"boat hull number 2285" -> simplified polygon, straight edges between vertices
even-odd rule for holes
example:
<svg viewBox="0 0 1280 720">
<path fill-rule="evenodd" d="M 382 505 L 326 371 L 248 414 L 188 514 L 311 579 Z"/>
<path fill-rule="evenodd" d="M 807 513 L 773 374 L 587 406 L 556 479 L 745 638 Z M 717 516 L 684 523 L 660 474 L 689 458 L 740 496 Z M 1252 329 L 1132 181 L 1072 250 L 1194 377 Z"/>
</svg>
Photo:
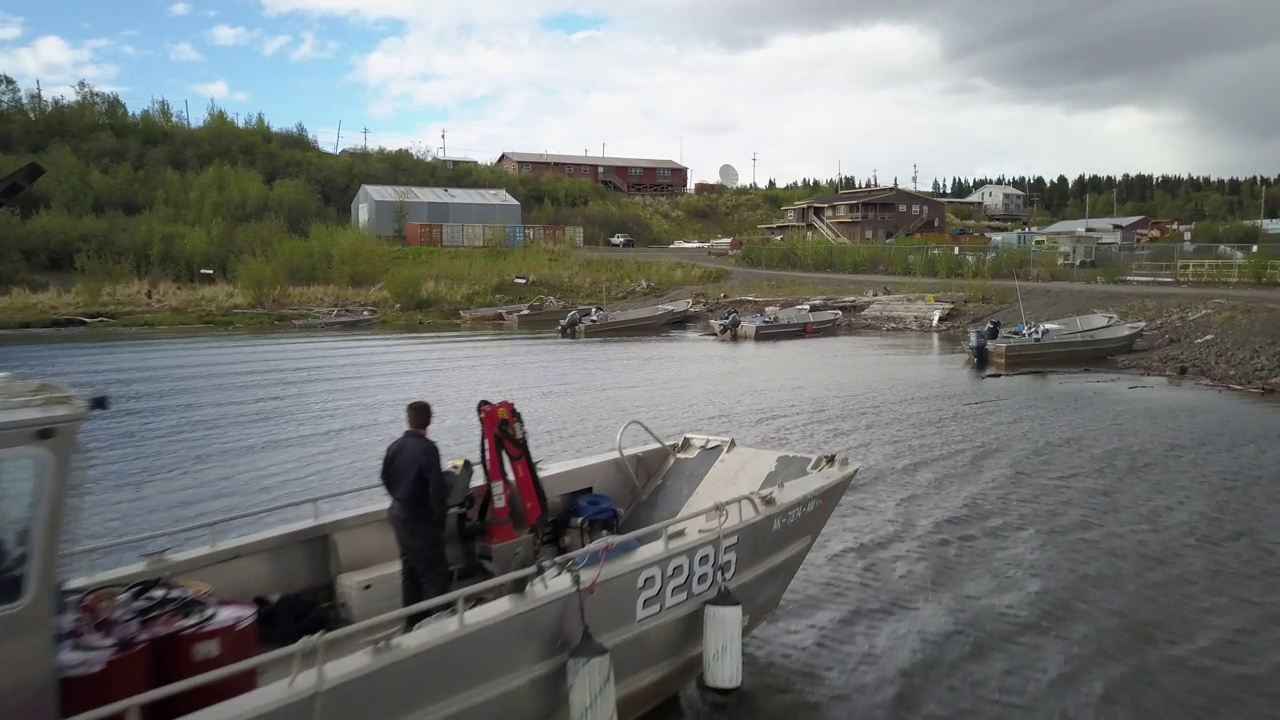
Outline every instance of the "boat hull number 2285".
<svg viewBox="0 0 1280 720">
<path fill-rule="evenodd" d="M 717 567 L 721 571 L 723 582 L 729 582 L 737 572 L 737 557 L 734 549 L 739 539 L 735 533 L 724 538 L 717 553 L 716 543 L 704 545 L 692 553 L 679 554 L 666 561 L 665 566 L 661 563 L 646 567 L 639 573 L 637 581 L 636 621 L 641 622 L 710 592 L 715 585 Z"/>
</svg>

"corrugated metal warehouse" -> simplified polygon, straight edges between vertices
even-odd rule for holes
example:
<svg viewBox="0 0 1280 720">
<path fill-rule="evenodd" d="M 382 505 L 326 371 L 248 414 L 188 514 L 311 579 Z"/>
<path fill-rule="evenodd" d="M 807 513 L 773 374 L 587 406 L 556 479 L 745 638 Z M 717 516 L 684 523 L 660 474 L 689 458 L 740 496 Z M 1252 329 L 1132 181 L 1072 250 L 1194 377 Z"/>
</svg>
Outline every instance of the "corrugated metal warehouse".
<svg viewBox="0 0 1280 720">
<path fill-rule="evenodd" d="M 475 189 L 370 185 L 362 185 L 351 203 L 351 216 L 353 225 L 379 236 L 395 236 L 403 223 L 448 223 L 503 225 L 522 225 L 522 215 L 520 203 L 503 189 Z M 403 212 L 403 217 L 397 217 L 397 212 Z"/>
</svg>

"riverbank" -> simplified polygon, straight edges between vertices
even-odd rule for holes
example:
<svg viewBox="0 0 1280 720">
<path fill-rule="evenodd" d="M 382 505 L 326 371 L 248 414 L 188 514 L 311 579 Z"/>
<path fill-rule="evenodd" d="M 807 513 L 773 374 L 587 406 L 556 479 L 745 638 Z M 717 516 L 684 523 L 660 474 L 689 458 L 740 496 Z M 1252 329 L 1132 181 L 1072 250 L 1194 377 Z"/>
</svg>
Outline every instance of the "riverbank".
<svg viewBox="0 0 1280 720">
<path fill-rule="evenodd" d="M 372 275 L 383 280 L 359 288 L 340 284 L 288 285 L 271 273 L 249 273 L 237 283 L 181 284 L 163 281 L 126 280 L 113 282 L 80 276 L 35 292 L 20 287 L 0 296 L 0 329 L 36 329 L 92 325 L 100 327 L 191 327 L 243 328 L 265 326 L 292 326 L 292 320 L 307 316 L 308 310 L 359 307 L 377 310 L 381 324 L 446 325 L 457 322 L 461 309 L 528 302 L 540 296 L 595 303 L 610 303 L 682 287 L 709 288 L 725 282 L 730 271 L 672 260 L 644 261 L 595 257 L 565 249 L 473 250 L 461 252 L 451 248 L 400 248 L 391 253 L 387 270 Z"/>
<path fill-rule="evenodd" d="M 1149 325 L 1132 353 L 1112 359 L 1108 364 L 1118 370 L 1170 377 L 1185 377 L 1202 383 L 1262 393 L 1280 392 L 1280 292 L 1269 298 L 1240 299 L 1225 291 L 1218 297 L 1202 294 L 1153 296 L 1130 288 L 1110 287 L 1095 293 L 1080 293 L 1058 284 L 1026 284 L 1021 289 L 1021 303 L 1014 289 L 997 286 L 956 288 L 954 283 L 939 281 L 932 285 L 915 280 L 902 283 L 889 282 L 859 295 L 850 293 L 850 287 L 836 288 L 835 294 L 817 295 L 761 296 L 759 301 L 738 297 L 713 301 L 708 309 L 715 314 L 732 305 L 743 312 L 761 312 L 767 307 L 818 301 L 838 307 L 846 314 L 839 324 L 842 330 L 963 333 L 996 317 L 1009 327 L 1025 318 L 1046 320 L 1098 311 L 1113 311 L 1125 321 L 1145 321 Z M 872 293 L 887 301 L 905 301 L 922 309 L 935 307 L 945 312 L 935 325 L 928 309 L 909 317 L 870 316 L 863 311 L 878 299 Z"/>
<path fill-rule="evenodd" d="M 406 309 L 383 284 L 367 289 L 320 286 L 281 289 L 275 308 L 259 308 L 241 288 L 228 284 L 189 286 L 135 282 L 0 296 L 0 330 L 84 325 L 103 328 L 293 329 L 298 307 L 372 306 L 380 310 L 379 325 L 445 329 L 459 325 L 459 309 L 528 301 L 540 294 L 552 294 L 568 302 L 603 303 L 616 310 L 690 297 L 706 310 L 697 321 L 716 315 L 731 305 L 746 313 L 823 298 L 865 297 L 886 292 L 896 299 L 908 294 L 952 306 L 935 326 L 928 312 L 909 319 L 863 316 L 867 302 L 845 303 L 845 330 L 964 332 L 998 316 L 1007 325 L 1023 317 L 1043 320 L 1102 310 L 1114 311 L 1124 319 L 1150 323 L 1134 352 L 1109 363 L 1117 369 L 1261 391 L 1280 390 L 1280 293 L 1227 289 L 1130 286 L 1026 283 L 1021 286 L 1021 307 L 1014 288 L 1005 284 L 923 279 L 814 277 L 756 271 L 745 273 L 672 260 L 628 260 L 579 256 L 560 267 L 543 264 L 530 285 L 518 285 L 513 278 L 475 279 L 484 269 L 471 267 L 465 278 L 436 275 L 420 282 L 432 294 L 423 309 Z"/>
</svg>

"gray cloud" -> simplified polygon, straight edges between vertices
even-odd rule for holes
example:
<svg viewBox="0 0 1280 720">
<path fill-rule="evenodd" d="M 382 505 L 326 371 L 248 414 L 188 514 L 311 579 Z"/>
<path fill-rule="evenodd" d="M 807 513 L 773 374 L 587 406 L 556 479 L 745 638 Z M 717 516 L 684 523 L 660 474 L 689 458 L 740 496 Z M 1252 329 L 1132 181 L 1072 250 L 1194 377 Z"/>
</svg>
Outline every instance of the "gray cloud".
<svg viewBox="0 0 1280 720">
<path fill-rule="evenodd" d="M 682 27 L 726 48 L 747 49 L 783 33 L 808 34 L 839 28 L 866 27 L 879 23 L 906 23 L 926 30 L 938 37 L 946 63 L 939 73 L 952 76 L 954 92 L 979 79 L 1020 100 L 1091 110 L 1129 105 L 1183 114 L 1191 120 L 1190 130 L 1214 148 L 1214 170 L 1274 173 L 1280 164 L 1280 3 L 1273 0 L 1019 0 L 989 0 L 979 5 L 952 0 L 784 0 L 704 0 L 693 7 L 691 23 Z M 860 62 L 874 66 L 875 58 L 860 58 Z M 655 0 L 659 7 L 679 0 Z"/>
</svg>

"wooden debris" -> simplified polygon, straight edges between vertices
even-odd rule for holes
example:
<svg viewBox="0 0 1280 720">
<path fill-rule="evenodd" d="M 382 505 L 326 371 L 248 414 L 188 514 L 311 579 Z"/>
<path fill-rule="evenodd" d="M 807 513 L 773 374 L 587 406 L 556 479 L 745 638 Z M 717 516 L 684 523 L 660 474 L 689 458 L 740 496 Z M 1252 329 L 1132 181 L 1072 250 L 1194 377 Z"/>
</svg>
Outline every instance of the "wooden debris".
<svg viewBox="0 0 1280 720">
<path fill-rule="evenodd" d="M 102 317 L 94 318 L 88 318 L 76 316 L 59 316 L 54 319 L 57 321 L 71 322 L 83 324 L 88 324 L 100 322 L 117 322 L 115 319 Z"/>
<path fill-rule="evenodd" d="M 932 319 L 936 313 L 941 313 L 939 320 L 944 319 L 950 315 L 954 306 L 946 303 L 917 303 L 895 302 L 874 302 L 860 313 L 866 317 L 902 318 L 915 320 Z"/>
</svg>

